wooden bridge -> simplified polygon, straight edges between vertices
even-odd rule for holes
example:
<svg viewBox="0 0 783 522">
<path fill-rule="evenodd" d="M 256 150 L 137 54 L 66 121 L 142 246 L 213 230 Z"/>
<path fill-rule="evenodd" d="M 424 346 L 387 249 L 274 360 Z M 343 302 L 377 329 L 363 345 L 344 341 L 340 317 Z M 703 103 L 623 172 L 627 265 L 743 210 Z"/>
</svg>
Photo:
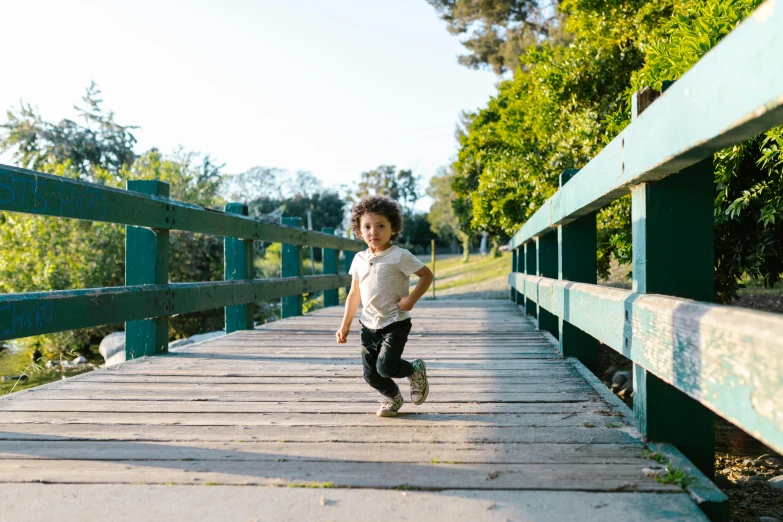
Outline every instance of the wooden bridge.
<svg viewBox="0 0 783 522">
<path fill-rule="evenodd" d="M 783 317 L 713 304 L 712 154 L 783 122 L 783 73 L 774 65 L 783 53 L 783 8 L 769 0 L 663 94 L 644 91 L 635 98 L 634 122 L 581 170 L 563 172 L 560 189 L 510 241 L 515 258 L 509 278 L 511 301 L 421 301 L 414 311 L 415 328 L 405 354 L 426 359 L 431 373 L 431 397 L 420 408 L 407 404 L 398 419 L 375 418 L 377 396 L 362 382 L 356 331 L 348 348 L 334 345 L 333 333 L 339 323 L 338 290 L 351 280 L 337 271 L 338 250 L 348 262 L 362 244 L 324 232 L 304 231 L 297 220 L 276 224 L 250 219 L 244 206 L 231 203 L 222 213 L 171 200 L 164 182 L 132 181 L 124 191 L 0 165 L 0 210 L 126 225 L 126 287 L 0 295 L 0 340 L 121 322 L 127 323 L 126 364 L 0 398 L 0 514 L 9 520 L 62 519 L 216 519 L 330 519 L 518 520 L 523 519 L 726 520 L 727 500 L 709 481 L 713 474 L 713 414 L 726 418 L 779 452 L 783 447 Z M 596 286 L 596 210 L 630 191 L 633 197 L 633 291 Z M 170 229 L 225 236 L 225 282 L 170 283 L 168 279 L 168 236 Z M 225 307 L 227 336 L 168 353 L 168 316 Z M 634 361 L 634 409 L 627 408 L 592 377 L 599 341 Z M 283 278 L 252 279 L 252 241 L 283 242 Z M 253 328 L 253 302 L 282 298 L 284 321 Z M 301 246 L 324 248 L 324 276 L 301 276 Z M 302 316 L 301 294 L 324 290 L 325 310 Z"/>
<path fill-rule="evenodd" d="M 397 419 L 376 418 L 379 395 L 363 382 L 357 334 L 347 347 L 333 342 L 342 309 L 335 307 L 177 350 L 7 396 L 0 403 L 0 504 L 9 520 L 34 520 L 35 512 L 72 514 L 74 520 L 90 517 L 135 520 L 157 518 L 161 513 L 178 520 L 225 518 L 235 520 L 499 520 L 560 519 L 605 520 L 607 516 L 643 521 L 658 519 L 692 521 L 703 517 L 695 503 L 677 484 L 660 484 L 654 477 L 664 466 L 647 457 L 644 443 L 629 423 L 628 410 L 575 359 L 564 359 L 550 341 L 513 304 L 506 301 L 420 302 L 406 354 L 428 360 L 432 396 L 421 406 L 406 404 Z"/>
</svg>

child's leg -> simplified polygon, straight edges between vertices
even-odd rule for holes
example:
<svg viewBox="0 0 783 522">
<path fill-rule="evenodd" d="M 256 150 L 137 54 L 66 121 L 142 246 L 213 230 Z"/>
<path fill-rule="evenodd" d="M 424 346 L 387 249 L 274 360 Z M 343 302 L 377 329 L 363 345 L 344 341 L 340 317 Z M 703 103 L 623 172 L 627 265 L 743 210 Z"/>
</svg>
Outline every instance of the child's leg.
<svg viewBox="0 0 783 522">
<path fill-rule="evenodd" d="M 376 366 L 377 371 L 380 376 L 388 378 L 403 378 L 411 376 L 414 372 L 414 369 L 410 362 L 402 359 L 402 354 L 412 326 L 410 319 L 393 324 L 389 330 L 384 329 L 380 344 Z"/>
<path fill-rule="evenodd" d="M 397 385 L 392 379 L 380 375 L 377 370 L 379 354 L 379 347 L 381 336 L 363 326 L 361 330 L 363 373 L 366 382 L 371 386 L 387 397 L 393 398 L 400 393 Z"/>
</svg>

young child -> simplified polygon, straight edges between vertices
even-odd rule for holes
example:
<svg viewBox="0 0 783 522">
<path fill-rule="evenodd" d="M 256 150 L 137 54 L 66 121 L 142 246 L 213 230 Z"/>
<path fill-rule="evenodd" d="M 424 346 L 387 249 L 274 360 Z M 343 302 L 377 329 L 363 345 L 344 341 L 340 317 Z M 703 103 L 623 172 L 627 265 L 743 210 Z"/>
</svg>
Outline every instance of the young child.
<svg viewBox="0 0 783 522">
<path fill-rule="evenodd" d="M 367 244 L 369 248 L 356 254 L 349 271 L 353 277 L 351 288 L 347 297 L 344 316 L 336 336 L 338 344 L 346 344 L 352 321 L 361 302 L 364 308 L 360 319 L 363 369 L 365 381 L 385 396 L 377 415 L 381 417 L 394 417 L 404 402 L 398 386 L 392 379 L 408 377 L 412 402 L 418 405 L 425 401 L 429 391 L 424 360 L 418 359 L 410 362 L 401 358 L 411 327 L 410 310 L 427 290 L 433 279 L 433 274 L 422 262 L 407 250 L 393 245 L 403 226 L 401 209 L 397 203 L 387 197 L 376 195 L 362 198 L 352 210 L 352 228 Z M 409 295 L 410 274 L 420 276 L 414 291 Z"/>
</svg>

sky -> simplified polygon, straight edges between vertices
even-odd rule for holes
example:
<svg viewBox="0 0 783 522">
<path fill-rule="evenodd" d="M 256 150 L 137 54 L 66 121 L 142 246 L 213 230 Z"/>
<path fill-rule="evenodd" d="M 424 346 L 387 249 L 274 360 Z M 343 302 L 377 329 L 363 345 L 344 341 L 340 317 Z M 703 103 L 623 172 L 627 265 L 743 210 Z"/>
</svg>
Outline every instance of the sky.
<svg viewBox="0 0 783 522">
<path fill-rule="evenodd" d="M 209 154 L 225 166 L 225 173 L 239 173 L 256 166 L 312 171 L 329 188 L 354 183 L 361 173 L 384 163 L 412 169 L 423 178 L 423 187 L 439 166 L 447 165 L 457 152 L 454 130 L 461 111 L 482 107 L 495 91 L 497 77 L 489 71 L 470 70 L 456 63 L 457 56 L 465 51 L 425 0 L 188 0 L 78 0 L 26 0 L 22 2 L 3 1 L 0 8 L 4 22 L 0 37 L 0 109 L 7 110 L 24 102 L 37 106 L 43 118 L 50 121 L 76 117 L 73 108 L 93 80 L 103 92 L 104 108 L 113 111 L 119 124 L 136 125 L 137 153 L 154 146 L 168 153 L 179 147 Z M 420 211 L 428 208 L 428 197 L 416 205 Z M 10 155 L 2 154 L 0 163 L 11 163 Z"/>
</svg>

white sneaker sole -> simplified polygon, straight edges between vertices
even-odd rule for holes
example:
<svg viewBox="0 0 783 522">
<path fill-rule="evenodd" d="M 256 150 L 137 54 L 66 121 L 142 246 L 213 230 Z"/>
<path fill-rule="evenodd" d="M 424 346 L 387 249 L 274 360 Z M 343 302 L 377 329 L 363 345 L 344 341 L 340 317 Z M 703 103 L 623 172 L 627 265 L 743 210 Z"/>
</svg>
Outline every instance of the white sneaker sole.
<svg viewBox="0 0 783 522">
<path fill-rule="evenodd" d="M 375 414 L 379 417 L 395 417 L 397 416 L 397 412 L 389 411 L 379 411 Z"/>
</svg>

